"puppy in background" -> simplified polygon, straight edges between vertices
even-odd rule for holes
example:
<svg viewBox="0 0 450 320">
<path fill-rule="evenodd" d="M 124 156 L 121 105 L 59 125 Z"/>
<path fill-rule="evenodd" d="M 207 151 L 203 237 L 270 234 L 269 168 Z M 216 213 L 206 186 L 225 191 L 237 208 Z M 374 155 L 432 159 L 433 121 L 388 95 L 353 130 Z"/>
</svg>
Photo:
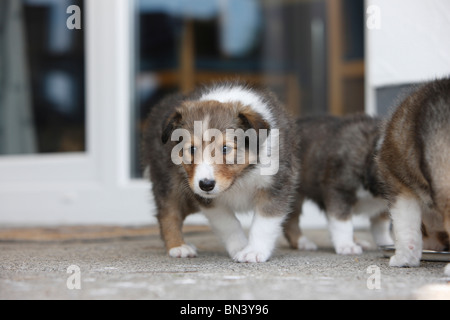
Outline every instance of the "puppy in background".
<svg viewBox="0 0 450 320">
<path fill-rule="evenodd" d="M 286 216 L 292 209 L 299 178 L 298 143 L 297 133 L 293 129 L 293 122 L 273 94 L 236 83 L 226 83 L 208 86 L 185 96 L 178 95 L 170 97 L 155 107 L 149 116 L 144 141 L 144 166 L 149 166 L 152 185 L 162 237 L 169 255 L 173 257 L 194 257 L 197 253 L 195 248 L 185 243 L 182 233 L 183 220 L 191 213 L 202 212 L 208 219 L 213 229 L 223 242 L 230 256 L 237 262 L 263 262 L 269 259 L 278 237 L 282 232 L 282 224 Z M 251 227 L 247 238 L 235 213 L 255 211 Z M 235 137 L 227 135 L 230 130 L 237 133 Z"/>
<path fill-rule="evenodd" d="M 353 214 L 363 214 L 370 217 L 372 234 L 377 245 L 392 245 L 393 241 L 390 235 L 390 221 L 387 211 L 387 203 L 382 197 L 375 161 L 374 154 L 379 137 L 379 129 L 380 121 L 364 115 L 353 115 L 340 118 L 328 116 L 305 118 L 297 121 L 296 130 L 300 137 L 301 144 L 298 150 L 302 167 L 295 212 L 290 215 L 284 226 L 285 235 L 289 242 L 291 247 L 306 250 L 315 250 L 317 246 L 302 235 L 299 226 L 299 218 L 304 200 L 309 199 L 315 203 L 326 213 L 329 230 L 336 253 L 345 255 L 360 254 L 364 251 L 362 246 L 354 241 L 352 218 Z"/>
<path fill-rule="evenodd" d="M 389 262 L 391 267 L 419 267 L 423 249 L 440 250 L 449 250 L 450 216 L 450 77 L 432 82 L 423 86 L 401 103 L 385 126 L 384 136 L 377 159 L 381 177 L 385 183 L 386 195 L 390 205 L 390 211 L 393 221 L 396 252 Z M 446 274 L 450 276 L 450 264 L 446 269 Z"/>
</svg>

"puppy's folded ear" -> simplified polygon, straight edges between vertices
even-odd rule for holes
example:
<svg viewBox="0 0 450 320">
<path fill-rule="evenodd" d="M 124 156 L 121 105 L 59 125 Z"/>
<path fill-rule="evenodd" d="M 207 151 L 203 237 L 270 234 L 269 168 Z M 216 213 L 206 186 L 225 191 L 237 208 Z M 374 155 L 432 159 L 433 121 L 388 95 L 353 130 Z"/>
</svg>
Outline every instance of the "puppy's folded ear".
<svg viewBox="0 0 450 320">
<path fill-rule="evenodd" d="M 238 116 L 240 122 L 240 126 L 245 132 L 249 129 L 253 129 L 255 130 L 258 135 L 261 129 L 270 130 L 270 126 L 268 122 L 258 113 L 254 111 L 251 108 L 247 107 L 240 110 Z"/>
<path fill-rule="evenodd" d="M 180 112 L 177 111 L 172 114 L 169 117 L 164 123 L 162 132 L 162 136 L 161 139 L 163 144 L 166 144 L 170 138 L 174 130 L 180 126 L 182 118 L 182 116 Z"/>
</svg>

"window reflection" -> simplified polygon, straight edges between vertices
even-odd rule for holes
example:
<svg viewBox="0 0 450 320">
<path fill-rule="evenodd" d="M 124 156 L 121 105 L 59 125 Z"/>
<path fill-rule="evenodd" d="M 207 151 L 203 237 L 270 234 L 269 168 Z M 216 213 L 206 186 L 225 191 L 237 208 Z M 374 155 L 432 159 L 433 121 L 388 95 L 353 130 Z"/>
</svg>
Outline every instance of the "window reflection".
<svg viewBox="0 0 450 320">
<path fill-rule="evenodd" d="M 84 30 L 68 30 L 66 21 L 70 15 L 65 12 L 71 4 L 83 8 L 83 0 L 1 0 L 0 5 L 0 75 L 0 154 L 22 154 L 85 151 L 85 82 L 84 59 Z"/>
</svg>

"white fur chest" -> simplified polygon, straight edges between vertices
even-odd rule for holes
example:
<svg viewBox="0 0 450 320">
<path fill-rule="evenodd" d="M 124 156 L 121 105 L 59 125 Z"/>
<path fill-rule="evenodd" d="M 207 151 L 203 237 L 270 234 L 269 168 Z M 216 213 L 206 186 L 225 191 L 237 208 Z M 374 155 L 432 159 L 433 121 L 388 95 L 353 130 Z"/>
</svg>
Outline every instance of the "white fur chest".
<svg viewBox="0 0 450 320">
<path fill-rule="evenodd" d="M 253 211 L 255 204 L 255 195 L 257 190 L 269 187 L 271 185 L 273 177 L 261 175 L 259 173 L 260 169 L 254 169 L 243 177 L 236 180 L 232 187 L 221 195 L 217 200 L 221 204 L 228 207 L 235 212 L 241 212 L 243 213 Z"/>
</svg>

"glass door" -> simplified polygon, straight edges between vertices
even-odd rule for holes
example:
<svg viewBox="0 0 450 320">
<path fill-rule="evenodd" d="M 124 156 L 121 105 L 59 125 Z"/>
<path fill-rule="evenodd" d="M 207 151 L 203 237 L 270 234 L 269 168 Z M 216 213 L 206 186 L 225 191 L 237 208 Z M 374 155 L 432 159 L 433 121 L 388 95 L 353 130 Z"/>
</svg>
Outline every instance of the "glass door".
<svg viewBox="0 0 450 320">
<path fill-rule="evenodd" d="M 0 3 L 0 157 L 1 164 L 0 173 L 2 183 L 25 181 L 29 179 L 32 173 L 52 180 L 52 173 L 48 165 L 36 171 L 34 167 L 23 168 L 22 172 L 15 170 L 25 164 L 32 162 L 36 165 L 49 157 L 56 159 L 63 158 L 73 162 L 79 161 L 81 156 L 87 152 L 86 130 L 85 41 L 85 33 L 83 29 L 69 29 L 66 23 L 67 18 L 66 9 L 72 5 L 79 10 L 75 18 L 81 22 L 83 18 L 84 0 L 64 1 L 40 0 L 5 0 Z M 62 178 L 59 172 L 54 178 Z"/>
<path fill-rule="evenodd" d="M 84 224 L 89 223 L 118 224 L 150 223 L 152 219 L 148 183 L 133 182 L 129 175 L 130 133 L 131 78 L 132 26 L 133 3 L 124 0 L 1 0 L 0 8 L 0 225 L 11 224 L 47 225 L 52 224 Z"/>
<path fill-rule="evenodd" d="M 2 68 L 0 84 L 0 109 L 1 115 L 0 130 L 1 134 L 0 155 L 14 155 L 82 152 L 86 151 L 85 134 L 85 86 L 84 31 L 80 29 L 59 28 L 58 24 L 66 23 L 66 15 L 67 1 L 38 1 L 34 0 L 14 1 L 6 0 L 1 3 L 1 28 Z M 72 2 L 81 12 L 84 8 L 83 0 Z"/>
</svg>

